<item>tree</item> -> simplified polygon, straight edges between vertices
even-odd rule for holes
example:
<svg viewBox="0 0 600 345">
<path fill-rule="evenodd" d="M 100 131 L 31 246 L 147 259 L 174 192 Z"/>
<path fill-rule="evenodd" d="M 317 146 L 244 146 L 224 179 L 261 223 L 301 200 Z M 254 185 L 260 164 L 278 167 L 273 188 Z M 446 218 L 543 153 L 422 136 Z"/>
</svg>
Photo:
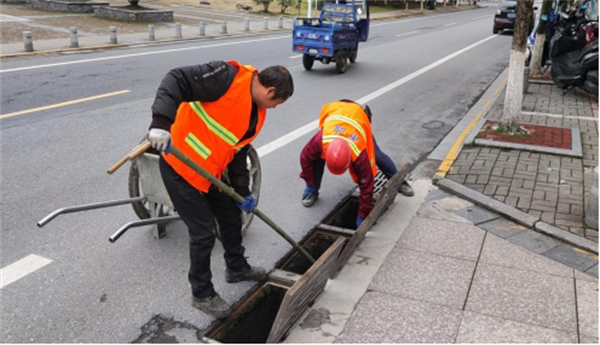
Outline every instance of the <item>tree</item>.
<svg viewBox="0 0 600 345">
<path fill-rule="evenodd" d="M 139 2 L 139 0 L 128 0 L 129 4 L 132 6 L 138 6 Z"/>
<path fill-rule="evenodd" d="M 533 0 L 517 0 L 517 5 L 515 23 L 509 65 L 508 82 L 505 99 L 503 115 L 501 121 L 504 126 L 512 133 L 518 132 L 519 128 L 518 117 L 521 113 L 523 97 L 523 88 L 527 38 L 528 37 L 533 8 Z"/>
<path fill-rule="evenodd" d="M 297 0 L 277 0 L 277 3 L 280 5 L 282 14 L 285 13 L 285 12 L 289 6 L 295 5 L 297 2 Z"/>
<path fill-rule="evenodd" d="M 268 11 L 269 5 L 274 1 L 272 0 L 252 0 L 258 5 L 262 5 L 263 7 L 264 12 L 270 12 Z"/>
<path fill-rule="evenodd" d="M 537 76 L 541 74 L 542 61 L 543 57 L 543 53 L 546 40 L 546 36 L 547 22 L 549 16 L 552 8 L 552 2 L 547 0 L 543 2 L 539 22 L 538 29 L 537 27 L 535 42 L 530 64 L 531 71 L 531 75 Z"/>
</svg>

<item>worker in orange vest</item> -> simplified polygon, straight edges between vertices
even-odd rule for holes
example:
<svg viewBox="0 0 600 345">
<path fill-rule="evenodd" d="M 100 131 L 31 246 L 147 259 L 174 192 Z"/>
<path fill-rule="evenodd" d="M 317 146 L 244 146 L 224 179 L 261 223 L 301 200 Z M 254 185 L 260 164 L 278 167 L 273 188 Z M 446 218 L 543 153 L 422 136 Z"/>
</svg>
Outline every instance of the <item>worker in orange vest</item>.
<svg viewBox="0 0 600 345">
<path fill-rule="evenodd" d="M 157 92 L 152 109 L 153 117 L 148 136 L 153 148 L 162 153 L 159 162 L 160 171 L 166 188 L 176 210 L 187 227 L 190 239 L 190 267 L 188 276 L 192 291 L 192 305 L 208 314 L 218 318 L 225 318 L 231 311 L 230 305 L 216 293 L 211 281 L 210 258 L 215 239 L 213 232 L 216 220 L 219 225 L 226 266 L 225 279 L 228 283 L 250 280 L 259 281 L 265 279 L 266 273 L 263 268 L 250 266 L 244 256 L 245 249 L 242 245 L 242 224 L 241 211 L 252 213 L 257 203 L 249 191 L 249 172 L 247 168 L 247 145 L 254 140 L 262 128 L 266 115 L 266 110 L 283 103 L 293 94 L 293 80 L 288 70 L 282 66 L 273 66 L 265 69 L 259 73 L 254 67 L 233 61 L 214 61 L 206 64 L 177 68 L 170 71 L 163 80 Z M 168 152 L 173 145 L 217 178 L 221 178 L 227 168 L 229 182 L 236 192 L 245 198 L 245 203 L 239 204 Z"/>
<path fill-rule="evenodd" d="M 313 206 L 317 202 L 325 165 L 334 175 L 340 175 L 349 170 L 353 179 L 359 186 L 360 191 L 358 216 L 356 222 L 357 228 L 362 223 L 372 209 L 372 200 L 374 188 L 374 178 L 377 173 L 377 167 L 389 179 L 398 171 L 392 160 L 379 148 L 371 131 L 371 112 L 368 106 L 363 107 L 355 102 L 346 100 L 329 103 L 322 107 L 319 123 L 319 130 L 305 146 L 301 153 L 300 159 L 302 170 L 300 177 L 306 181 L 306 187 L 302 195 L 302 202 L 305 207 Z M 407 196 L 414 196 L 414 190 L 405 180 L 401 185 L 399 192 Z"/>
</svg>

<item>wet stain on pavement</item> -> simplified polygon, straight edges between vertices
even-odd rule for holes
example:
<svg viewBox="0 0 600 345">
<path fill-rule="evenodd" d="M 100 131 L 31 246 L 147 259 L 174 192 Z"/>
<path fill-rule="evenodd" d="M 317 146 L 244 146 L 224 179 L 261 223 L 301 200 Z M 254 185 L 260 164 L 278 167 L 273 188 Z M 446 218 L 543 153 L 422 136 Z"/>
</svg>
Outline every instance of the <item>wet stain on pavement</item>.
<svg viewBox="0 0 600 345">
<path fill-rule="evenodd" d="M 330 322 L 330 314 L 329 310 L 322 308 L 317 309 L 312 309 L 304 319 L 300 325 L 301 329 L 318 328 L 323 324 Z"/>
<path fill-rule="evenodd" d="M 105 302 L 107 299 L 107 295 L 105 294 L 103 294 L 100 298 L 99 302 L 100 301 L 101 302 Z"/>
<path fill-rule="evenodd" d="M 440 121 L 431 121 L 422 125 L 423 128 L 428 129 L 437 129 L 442 128 L 445 124 L 444 122 Z"/>
<path fill-rule="evenodd" d="M 191 324 L 184 322 L 176 321 L 170 318 L 160 315 L 155 315 L 150 321 L 141 327 L 141 335 L 131 343 L 160 343 L 201 342 L 201 334 L 200 329 Z"/>
</svg>

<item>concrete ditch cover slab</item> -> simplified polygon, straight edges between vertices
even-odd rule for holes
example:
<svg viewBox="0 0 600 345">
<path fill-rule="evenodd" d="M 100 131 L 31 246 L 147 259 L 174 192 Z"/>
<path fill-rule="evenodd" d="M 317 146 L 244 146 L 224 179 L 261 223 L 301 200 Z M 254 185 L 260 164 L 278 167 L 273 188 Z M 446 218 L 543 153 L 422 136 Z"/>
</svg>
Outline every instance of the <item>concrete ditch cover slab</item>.
<svg viewBox="0 0 600 345">
<path fill-rule="evenodd" d="M 528 229 L 526 227 L 518 224 L 509 220 L 503 218 L 499 218 L 494 220 L 479 224 L 477 226 L 497 236 L 505 239 L 523 232 Z"/>
<path fill-rule="evenodd" d="M 573 247 L 569 245 L 562 244 L 542 254 L 543 255 L 554 260 L 562 263 L 579 271 L 585 272 L 585 271 L 598 264 L 598 257 L 579 249 Z"/>
<path fill-rule="evenodd" d="M 478 206 L 474 205 L 454 212 L 457 215 L 461 217 L 466 219 L 475 224 L 483 223 L 500 217 L 499 215 Z"/>
</svg>

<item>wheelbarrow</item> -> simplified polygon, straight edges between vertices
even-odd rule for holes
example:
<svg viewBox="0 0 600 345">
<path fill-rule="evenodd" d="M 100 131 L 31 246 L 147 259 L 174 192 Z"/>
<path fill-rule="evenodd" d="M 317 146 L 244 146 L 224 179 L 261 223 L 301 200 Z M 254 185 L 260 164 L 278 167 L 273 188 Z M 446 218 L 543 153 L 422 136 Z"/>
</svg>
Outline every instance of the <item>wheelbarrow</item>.
<svg viewBox="0 0 600 345">
<path fill-rule="evenodd" d="M 135 213 L 140 220 L 129 222 L 124 225 L 108 239 L 111 243 L 116 241 L 121 235 L 131 228 L 152 225 L 153 236 L 158 239 L 164 237 L 166 233 L 166 224 L 180 219 L 172 203 L 162 180 L 158 165 L 159 157 L 158 152 L 152 149 L 147 150 L 140 144 L 108 171 L 110 175 L 127 161 L 131 161 L 128 179 L 128 190 L 130 198 L 62 208 L 54 211 L 36 224 L 41 228 L 59 215 L 120 205 L 131 204 Z M 261 183 L 261 168 L 258 154 L 251 144 L 249 145 L 247 163 L 250 179 L 250 190 L 258 205 Z M 254 217 L 254 213 L 242 213 L 242 236 L 245 234 Z M 218 222 L 215 222 L 214 234 L 220 239 Z M 223 179 L 228 182 L 227 170 L 223 175 Z"/>
</svg>

